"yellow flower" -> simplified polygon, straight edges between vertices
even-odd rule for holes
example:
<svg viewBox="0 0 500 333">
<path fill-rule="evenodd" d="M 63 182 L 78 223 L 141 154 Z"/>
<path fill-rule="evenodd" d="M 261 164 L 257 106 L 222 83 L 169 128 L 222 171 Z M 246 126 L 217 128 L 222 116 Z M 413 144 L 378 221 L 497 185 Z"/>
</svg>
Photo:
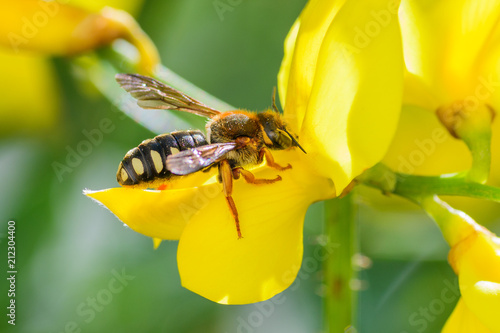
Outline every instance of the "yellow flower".
<svg viewBox="0 0 500 333">
<path fill-rule="evenodd" d="M 95 13 L 79 7 L 62 4 L 56 1 L 19 0 L 8 5 L 8 9 L 2 11 L 0 18 L 0 45 L 16 53 L 27 50 L 42 54 L 67 56 L 85 52 L 110 43 L 118 38 L 124 38 L 136 46 L 141 55 L 142 69 L 150 74 L 158 62 L 158 56 L 152 43 L 129 14 L 124 11 L 106 7 Z M 94 0 L 92 3 L 97 4 Z"/>
<path fill-rule="evenodd" d="M 109 208 L 119 219 L 136 231 L 155 239 L 179 239 L 178 266 L 183 286 L 213 301 L 225 304 L 242 304 L 266 300 L 287 288 L 294 280 L 301 265 L 303 220 L 310 203 L 339 195 L 354 177 L 380 160 L 385 152 L 395 129 L 402 96 L 403 67 L 399 28 L 396 17 L 390 14 L 386 0 L 369 0 L 361 7 L 358 1 L 333 2 L 327 1 L 310 1 L 291 30 L 285 44 L 285 56 L 279 76 L 279 89 L 290 129 L 298 135 L 308 154 L 295 150 L 273 151 L 275 161 L 283 165 L 290 163 L 294 168 L 279 173 L 283 180 L 273 184 L 256 186 L 241 180 L 235 181 L 233 195 L 238 210 L 243 238 L 237 239 L 234 221 L 227 206 L 221 186 L 213 178 L 202 184 L 204 175 L 187 176 L 163 191 L 117 188 L 85 193 Z M 379 30 L 366 45 L 356 45 L 357 29 L 370 29 L 369 24 L 378 26 Z M 251 171 L 259 178 L 276 178 L 277 171 L 261 165 Z M 389 21 L 381 27 L 372 14 L 386 12 Z"/>
<path fill-rule="evenodd" d="M 453 313 L 448 320 L 443 332 L 500 332 L 500 322 L 497 317 L 500 312 L 500 239 L 486 230 L 476 230 L 460 243 L 453 247 L 450 253 L 450 261 L 459 277 L 459 284 L 462 297 Z M 470 327 L 463 327 L 463 322 L 469 322 L 474 325 Z"/>
<path fill-rule="evenodd" d="M 0 80 L 0 89 L 2 92 L 2 97 L 0 100 L 0 113 L 2 120 L 0 123 L 0 132 L 3 135 L 8 135 L 15 131 L 21 130 L 20 126 L 26 134 L 31 134 L 36 131 L 49 129 L 55 126 L 59 118 L 60 103 L 54 69 L 49 62 L 45 58 L 24 54 L 17 55 L 0 49 L 0 69 L 3 75 L 8 79 Z"/>
<path fill-rule="evenodd" d="M 310 1 L 292 29 L 285 44 L 286 52 L 279 78 L 280 95 L 285 111 L 285 115 L 293 129 L 297 130 L 315 171 L 326 177 L 334 179 L 337 189 L 342 189 L 357 175 L 380 160 L 387 150 L 387 144 L 391 140 L 398 121 L 399 109 L 394 106 L 401 102 L 401 86 L 396 84 L 402 82 L 400 47 L 400 34 L 397 18 L 398 1 L 368 1 L 358 2 L 359 8 L 353 8 L 353 1 Z M 350 11 L 351 19 L 341 19 Z"/>
<path fill-rule="evenodd" d="M 471 152 L 463 141 L 452 136 L 440 122 L 435 111 L 439 108 L 462 102 L 481 109 L 489 106 L 496 111 L 500 110 L 499 42 L 499 27 L 496 23 L 500 13 L 500 2 L 487 0 L 440 0 L 429 2 L 414 0 L 403 0 L 400 7 L 399 17 L 402 33 L 406 69 L 401 117 L 392 143 L 382 162 L 397 172 L 422 175 L 434 175 L 459 172 L 469 170 L 472 164 Z M 487 224 L 500 212 L 496 203 L 454 197 L 447 200 Z M 487 184 L 500 186 L 500 122 L 497 117 L 492 123 L 491 160 L 491 170 Z M 394 200 L 389 201 L 379 197 L 373 199 L 375 204 L 394 205 Z"/>
<path fill-rule="evenodd" d="M 416 0 L 402 0 L 399 16 L 401 26 L 406 70 L 405 79 L 404 100 L 399 128 L 384 162 L 397 171 L 426 175 L 448 173 L 467 170 L 471 167 L 471 156 L 464 142 L 452 137 L 441 124 L 434 113 L 438 109 L 462 102 L 466 108 L 479 109 L 489 106 L 495 110 L 500 110 L 500 82 L 498 62 L 500 58 L 499 40 L 500 36 L 500 28 L 497 23 L 500 16 L 500 2 L 492 0 L 440 0 L 427 3 Z M 500 154 L 496 153 L 492 157 L 492 172 L 490 182 L 494 184 L 500 184 Z M 498 152 L 500 147 L 500 121 L 493 121 L 492 153 Z"/>
<path fill-rule="evenodd" d="M 444 236 L 451 248 L 448 258 L 451 265 L 458 276 L 461 297 L 454 311 L 443 329 L 443 333 L 494 332 L 500 332 L 500 322 L 497 317 L 500 312 L 500 238 L 478 224 L 468 216 L 461 212 L 453 209 L 436 197 L 427 199 L 422 206 L 433 216 L 440 226 Z"/>
<path fill-rule="evenodd" d="M 103 8 L 110 1 L 74 1 L 69 5 L 56 1 L 19 0 L 10 3 L 0 12 L 0 68 L 8 80 L 2 80 L 1 86 L 3 94 L 0 104 L 0 113 L 2 113 L 2 122 L 0 126 L 2 133 L 8 133 L 22 125 L 23 130 L 27 132 L 38 129 L 50 129 L 57 123 L 60 106 L 57 83 L 54 77 L 54 70 L 48 60 L 48 56 L 68 56 L 82 53 L 110 43 L 117 38 L 123 38 L 134 44 L 141 54 L 139 67 L 142 72 L 150 73 L 159 60 L 155 47 L 128 13 L 108 7 Z M 120 8 L 133 11 L 140 2 L 135 0 L 120 1 Z"/>
</svg>

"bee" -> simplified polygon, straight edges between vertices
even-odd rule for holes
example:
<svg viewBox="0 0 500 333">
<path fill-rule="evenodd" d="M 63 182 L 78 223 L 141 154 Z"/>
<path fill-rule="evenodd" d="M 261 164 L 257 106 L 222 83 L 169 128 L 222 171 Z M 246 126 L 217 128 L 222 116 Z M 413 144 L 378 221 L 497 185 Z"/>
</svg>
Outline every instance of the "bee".
<svg viewBox="0 0 500 333">
<path fill-rule="evenodd" d="M 223 112 L 211 108 L 177 90 L 149 77 L 136 74 L 117 74 L 116 79 L 120 86 L 134 97 L 140 107 L 147 109 L 165 109 L 189 112 L 209 119 L 206 125 L 206 136 L 199 130 L 178 131 L 160 135 L 144 141 L 138 146 L 129 151 L 119 165 L 117 173 L 117 181 L 122 187 L 157 188 L 159 184 L 166 184 L 180 177 L 200 171 L 206 171 L 213 167 L 218 167 L 218 179 L 222 184 L 224 195 L 235 222 L 238 238 L 242 237 L 237 209 L 232 197 L 233 181 L 242 177 L 250 184 L 271 184 L 283 179 L 279 175 L 273 179 L 259 179 L 243 167 L 262 163 L 265 157 L 268 166 L 280 171 L 291 169 L 291 165 L 282 166 L 275 162 L 270 150 L 280 150 L 296 147 L 305 152 L 298 142 L 296 136 L 289 132 L 275 104 L 275 94 L 273 94 L 273 108 L 260 113 L 238 110 Z"/>
</svg>

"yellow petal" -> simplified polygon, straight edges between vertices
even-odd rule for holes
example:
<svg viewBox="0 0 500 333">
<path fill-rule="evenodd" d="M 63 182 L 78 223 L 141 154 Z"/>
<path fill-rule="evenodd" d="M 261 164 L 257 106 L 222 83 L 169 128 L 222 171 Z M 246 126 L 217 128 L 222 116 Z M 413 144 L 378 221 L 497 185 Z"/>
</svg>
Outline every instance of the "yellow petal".
<svg viewBox="0 0 500 333">
<path fill-rule="evenodd" d="M 388 151 L 383 160 L 384 163 L 394 170 L 402 173 L 424 175 L 436 175 L 456 172 L 468 170 L 471 164 L 471 157 L 467 147 L 463 141 L 453 138 L 440 122 L 435 114 L 425 109 L 414 106 L 407 105 L 402 108 L 399 124 L 393 140 Z"/>
<path fill-rule="evenodd" d="M 467 307 L 465 303 L 461 297 L 460 299 L 451 315 L 448 319 L 441 333 L 491 333 L 495 332 L 486 328 L 479 320 Z"/>
<path fill-rule="evenodd" d="M 179 239 L 184 227 L 195 213 L 217 195 L 221 192 L 221 188 L 217 186 L 215 177 L 216 171 L 214 167 L 209 172 L 198 172 L 188 176 L 181 177 L 166 183 L 168 189 L 162 191 L 120 187 L 97 191 L 84 190 L 84 194 L 90 197 L 107 208 L 133 230 L 155 239 Z M 155 247 L 159 246 L 158 240 L 154 240 Z"/>
<path fill-rule="evenodd" d="M 493 0 L 448 0 L 424 2 L 419 0 L 403 0 L 400 12 L 400 17 L 406 65 L 409 71 L 421 80 L 421 84 L 427 86 L 427 91 L 432 93 L 440 105 L 444 104 L 473 95 L 478 84 L 478 68 L 484 60 L 484 52 L 491 36 L 492 30 L 496 27 L 500 12 L 500 2 Z"/>
<path fill-rule="evenodd" d="M 299 161 L 292 161 L 290 153 L 284 153 L 287 159 L 277 157 L 278 161 L 290 161 L 294 169 L 279 172 L 283 180 L 274 184 L 257 186 L 239 180 L 235 182 L 233 197 L 238 210 L 243 238 L 238 239 L 234 222 L 225 199 L 222 194 L 216 197 L 195 215 L 186 227 L 179 243 L 178 252 L 178 263 L 181 280 L 183 286 L 213 301 L 225 304 L 244 304 L 266 300 L 287 288 L 294 280 L 301 265 L 302 255 L 302 233 L 304 216 L 309 205 L 314 201 L 333 196 L 333 185 L 326 179 L 310 175 L 306 164 Z M 268 168 L 261 168 L 255 173 L 258 178 L 274 178 L 277 172 Z M 318 263 L 319 258 L 313 258 Z"/>
<path fill-rule="evenodd" d="M 323 41 L 316 66 L 316 72 L 300 136 L 301 142 L 313 162 L 313 166 L 319 174 L 333 179 L 338 192 L 342 191 L 353 178 L 382 159 L 395 132 L 402 100 L 403 64 L 399 27 L 397 20 L 397 2 L 388 2 L 384 0 L 370 0 L 361 5 L 356 1 L 347 1 L 333 21 Z"/>
<path fill-rule="evenodd" d="M 142 5 L 143 0 L 72 0 L 71 4 L 75 6 L 81 7 L 93 12 L 97 12 L 101 10 L 107 6 L 115 8 L 124 10 L 132 14 L 137 13 Z"/>
<path fill-rule="evenodd" d="M 472 95 L 478 98 L 479 101 L 490 105 L 495 110 L 498 116 L 500 109 L 500 24 L 498 24 L 495 30 L 491 32 L 487 45 L 484 47 L 480 61 L 478 72 L 474 82 L 476 83 L 475 89 Z M 498 125 L 499 121 L 496 122 Z"/>
<path fill-rule="evenodd" d="M 4 46 L 9 47 L 17 52 L 24 49 L 60 55 L 70 54 L 97 47 L 123 35 L 121 29 L 101 16 L 73 6 L 63 5 L 56 1 L 19 0 L 11 3 L 8 7 L 3 10 L 0 16 L 0 41 Z"/>
<path fill-rule="evenodd" d="M 150 237 L 171 240 L 178 239 L 182 233 L 185 226 L 193 215 L 201 208 L 209 203 L 210 199 L 219 194 L 221 190 L 217 183 L 196 188 L 175 189 L 159 191 L 151 190 L 143 190 L 127 188 L 114 188 L 98 191 L 85 191 L 84 194 L 101 203 L 113 213 L 124 223 L 135 231 Z"/>
<path fill-rule="evenodd" d="M 436 110 L 440 105 L 440 99 L 436 97 L 435 92 L 430 90 L 421 77 L 411 73 L 407 70 L 405 70 L 403 101 L 403 104 L 426 109 L 427 112 Z"/>
<path fill-rule="evenodd" d="M 2 91 L 2 96 L 0 100 L 0 116 L 2 120 L 0 123 L 0 132 L 4 135 L 11 133 L 15 131 L 30 133 L 41 130 L 50 130 L 56 125 L 59 118 L 60 108 L 58 91 L 58 87 L 54 76 L 55 72 L 49 61 L 45 58 L 22 54 L 17 55 L 13 53 L 2 50 L 0 50 L 0 66 L 2 75 L 9 79 L 0 80 L 0 91 Z"/>
<path fill-rule="evenodd" d="M 153 238 L 153 243 L 154 249 L 157 249 L 160 245 L 162 241 L 162 239 L 158 238 Z"/>
<path fill-rule="evenodd" d="M 294 23 L 287 36 L 284 43 L 284 56 L 280 68 L 278 75 L 278 91 L 281 104 L 284 108 L 286 100 L 286 95 L 291 66 L 294 53 L 295 45 L 300 25 L 300 16 Z"/>
<path fill-rule="evenodd" d="M 267 299 L 289 286 L 293 281 L 300 266 L 302 251 L 302 224 L 307 207 L 313 202 L 333 197 L 335 191 L 331 180 L 311 174 L 303 153 L 295 150 L 274 152 L 275 161 L 281 164 L 292 163 L 293 169 L 279 172 L 264 165 L 253 170 L 257 178 L 273 179 L 280 173 L 282 181 L 267 185 L 251 185 L 240 179 L 235 181 L 233 195 L 240 217 L 243 239 L 238 240 L 234 221 L 228 207 L 220 184 L 209 180 L 204 186 L 158 191 L 150 191 L 126 188 L 117 188 L 93 192 L 86 190 L 85 194 L 103 204 L 133 230 L 154 238 L 169 239 L 181 239 L 178 252 L 179 268 L 183 285 L 205 297 L 221 303 L 249 303 Z M 233 261 L 235 255 L 243 261 Z M 189 184 L 181 179 L 180 184 Z M 241 281 L 237 286 L 233 281 Z"/>
<path fill-rule="evenodd" d="M 155 69 L 160 62 L 160 57 L 155 45 L 142 29 L 132 16 L 124 11 L 115 9 L 110 7 L 105 7 L 100 13 L 110 24 L 120 30 L 122 35 L 121 37 L 133 44 L 136 48 L 139 55 L 139 59 L 137 59 L 137 71 L 151 76 Z"/>
<path fill-rule="evenodd" d="M 127 12 L 106 7 L 99 13 L 93 13 L 78 7 L 61 4 L 56 1 L 21 0 L 10 3 L 8 7 L 0 12 L 0 44 L 16 52 L 26 50 L 55 55 L 70 55 L 94 49 L 107 44 L 118 38 L 124 38 L 136 46 L 141 56 L 140 63 L 141 69 L 145 72 L 151 73 L 159 58 L 155 47 L 131 16 Z"/>
<path fill-rule="evenodd" d="M 280 81 L 279 90 L 286 120 L 289 125 L 297 134 L 300 129 L 306 110 L 316 70 L 316 64 L 320 48 L 324 37 L 330 24 L 338 11 L 346 0 L 334 1 L 311 0 L 304 9 L 299 18 L 295 23 L 290 32 L 287 38 L 285 48 L 285 58 L 280 71 Z"/>
<path fill-rule="evenodd" d="M 459 254 L 454 254 L 459 268 L 459 279 L 462 296 L 467 306 L 481 322 L 493 332 L 500 332 L 500 321 L 498 321 L 498 315 L 500 312 L 500 239 L 487 232 L 478 232 L 475 237 L 465 240 L 468 244 L 459 244 L 465 249 L 458 249 Z"/>
</svg>

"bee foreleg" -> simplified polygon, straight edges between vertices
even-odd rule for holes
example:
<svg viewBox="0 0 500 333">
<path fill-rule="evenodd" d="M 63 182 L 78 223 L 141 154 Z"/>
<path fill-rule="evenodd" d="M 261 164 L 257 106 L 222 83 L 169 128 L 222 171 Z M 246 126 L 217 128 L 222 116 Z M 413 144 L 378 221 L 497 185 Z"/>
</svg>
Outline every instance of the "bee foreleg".
<svg viewBox="0 0 500 333">
<path fill-rule="evenodd" d="M 289 163 L 287 166 L 283 167 L 275 162 L 273 157 L 272 154 L 269 149 L 264 147 L 265 148 L 260 149 L 258 162 L 261 163 L 263 160 L 264 156 L 265 156 L 267 164 L 269 167 L 282 171 L 293 168 L 292 167 Z"/>
<path fill-rule="evenodd" d="M 261 179 L 255 178 L 254 174 L 240 167 L 238 167 L 233 169 L 233 175 L 235 179 L 239 179 L 240 175 L 244 178 L 247 183 L 260 185 L 258 184 L 271 184 L 275 182 L 283 180 L 279 174 L 276 178 L 272 179 Z"/>
<path fill-rule="evenodd" d="M 235 221 L 238 238 L 242 238 L 239 221 L 238 214 L 236 206 L 232 197 L 233 181 L 233 174 L 230 166 L 228 160 L 224 160 L 220 162 L 219 169 L 219 177 L 223 185 L 223 190 L 229 207 L 232 215 Z"/>
</svg>

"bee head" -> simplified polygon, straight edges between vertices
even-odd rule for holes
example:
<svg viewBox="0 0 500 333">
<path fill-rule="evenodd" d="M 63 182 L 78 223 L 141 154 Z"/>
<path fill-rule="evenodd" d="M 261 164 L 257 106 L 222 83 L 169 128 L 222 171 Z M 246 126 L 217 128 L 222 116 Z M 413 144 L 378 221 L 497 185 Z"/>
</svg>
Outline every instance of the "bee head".
<svg viewBox="0 0 500 333">
<path fill-rule="evenodd" d="M 267 146 L 271 149 L 280 150 L 286 149 L 294 146 L 298 147 L 305 153 L 306 153 L 304 149 L 300 146 L 297 140 L 298 137 L 287 130 L 286 125 L 279 113 L 270 110 L 258 114 L 258 117 L 263 128 L 265 141 Z"/>
</svg>

